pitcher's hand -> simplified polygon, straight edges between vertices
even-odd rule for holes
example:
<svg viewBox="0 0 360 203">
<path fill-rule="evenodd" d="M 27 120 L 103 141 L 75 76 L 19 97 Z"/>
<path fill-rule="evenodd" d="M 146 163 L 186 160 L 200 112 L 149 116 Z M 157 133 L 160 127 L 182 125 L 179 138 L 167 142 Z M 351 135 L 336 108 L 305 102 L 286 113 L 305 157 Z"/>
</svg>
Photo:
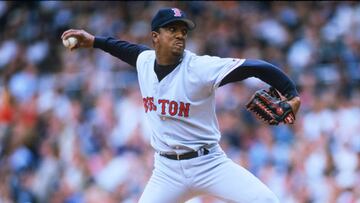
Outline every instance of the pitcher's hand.
<svg viewBox="0 0 360 203">
<path fill-rule="evenodd" d="M 62 34 L 61 39 L 66 39 L 70 37 L 74 37 L 77 38 L 78 42 L 75 46 L 70 49 L 73 50 L 79 48 L 92 48 L 94 44 L 95 37 L 89 33 L 83 30 L 71 29 L 69 29 Z"/>
</svg>

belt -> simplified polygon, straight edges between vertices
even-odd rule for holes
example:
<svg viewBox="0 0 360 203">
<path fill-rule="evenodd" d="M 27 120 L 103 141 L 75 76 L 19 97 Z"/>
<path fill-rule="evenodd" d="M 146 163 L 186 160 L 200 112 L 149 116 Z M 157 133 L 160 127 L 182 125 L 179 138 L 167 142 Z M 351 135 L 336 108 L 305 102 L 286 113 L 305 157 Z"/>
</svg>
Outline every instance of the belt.
<svg viewBox="0 0 360 203">
<path fill-rule="evenodd" d="M 176 160 L 183 160 L 195 158 L 200 156 L 209 154 L 209 150 L 205 148 L 202 148 L 197 151 L 192 151 L 187 153 L 181 154 L 170 154 L 160 153 L 160 155 L 169 159 Z"/>
</svg>

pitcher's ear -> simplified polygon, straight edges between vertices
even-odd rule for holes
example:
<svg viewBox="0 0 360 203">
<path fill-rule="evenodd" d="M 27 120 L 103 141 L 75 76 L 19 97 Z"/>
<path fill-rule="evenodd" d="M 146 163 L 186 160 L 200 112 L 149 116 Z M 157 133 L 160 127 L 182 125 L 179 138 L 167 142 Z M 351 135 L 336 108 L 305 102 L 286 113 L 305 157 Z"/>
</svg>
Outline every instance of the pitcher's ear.
<svg viewBox="0 0 360 203">
<path fill-rule="evenodd" d="M 151 32 L 151 33 L 153 41 L 157 41 L 157 40 L 159 33 L 154 31 Z"/>
</svg>

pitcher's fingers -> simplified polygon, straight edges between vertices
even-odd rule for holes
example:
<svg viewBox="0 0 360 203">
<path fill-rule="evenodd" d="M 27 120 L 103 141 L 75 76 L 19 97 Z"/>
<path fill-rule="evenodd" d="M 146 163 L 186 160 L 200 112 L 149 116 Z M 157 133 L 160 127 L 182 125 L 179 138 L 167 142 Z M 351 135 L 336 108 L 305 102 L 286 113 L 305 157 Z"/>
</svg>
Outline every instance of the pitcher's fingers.
<svg viewBox="0 0 360 203">
<path fill-rule="evenodd" d="M 71 36 L 76 36 L 79 32 L 79 31 L 74 29 L 70 29 L 66 31 L 62 34 L 61 38 L 64 39 L 66 39 Z"/>
<path fill-rule="evenodd" d="M 66 31 L 62 33 L 61 38 L 64 39 L 64 37 L 68 35 L 68 33 L 73 32 L 73 29 L 68 29 L 70 30 L 66 30 Z"/>
<path fill-rule="evenodd" d="M 285 119 L 284 119 L 286 124 L 291 123 L 291 118 L 288 116 L 286 116 Z"/>
<path fill-rule="evenodd" d="M 68 39 L 70 37 L 74 37 L 78 38 L 78 36 L 76 32 L 71 32 L 64 34 L 62 38 L 63 39 Z"/>
<path fill-rule="evenodd" d="M 286 119 L 289 124 L 292 124 L 294 121 L 293 117 L 291 115 L 286 118 Z"/>
</svg>

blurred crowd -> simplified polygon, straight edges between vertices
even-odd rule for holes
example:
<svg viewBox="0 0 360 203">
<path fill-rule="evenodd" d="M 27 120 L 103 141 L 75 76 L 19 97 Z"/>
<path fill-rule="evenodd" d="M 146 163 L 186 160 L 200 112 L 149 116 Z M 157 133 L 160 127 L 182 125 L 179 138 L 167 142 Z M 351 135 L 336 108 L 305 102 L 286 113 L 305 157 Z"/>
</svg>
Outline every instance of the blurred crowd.
<svg viewBox="0 0 360 203">
<path fill-rule="evenodd" d="M 109 36 L 151 46 L 150 21 L 158 9 L 164 7 L 177 7 L 185 11 L 197 25 L 196 29 L 189 33 L 187 49 L 197 53 L 224 57 L 253 58 L 262 59 L 278 66 L 290 76 L 296 84 L 302 100 L 302 105 L 295 125 L 268 126 L 256 120 L 244 107 L 251 95 L 260 88 L 267 88 L 266 84 L 255 78 L 251 78 L 219 88 L 217 92 L 217 114 L 222 135 L 221 144 L 228 156 L 252 172 L 271 188 L 283 203 L 360 203 L 360 93 L 360 3 L 355 1 L 281 2 L 234 2 L 230 1 L 204 2 L 199 1 L 183 2 L 165 2 L 145 1 L 114 2 L 98 1 L 93 2 L 73 1 L 66 2 L 54 1 L 20 2 L 0 1 L 0 202 L 63 203 L 94 203 L 137 202 L 152 171 L 154 151 L 149 144 L 150 129 L 144 118 L 144 111 L 134 68 L 101 50 L 93 49 L 70 51 L 62 45 L 60 37 L 62 32 L 70 28 L 83 29 L 97 36 Z M 212 197 L 199 197 L 188 201 L 193 203 L 208 202 L 222 202 Z"/>
</svg>

